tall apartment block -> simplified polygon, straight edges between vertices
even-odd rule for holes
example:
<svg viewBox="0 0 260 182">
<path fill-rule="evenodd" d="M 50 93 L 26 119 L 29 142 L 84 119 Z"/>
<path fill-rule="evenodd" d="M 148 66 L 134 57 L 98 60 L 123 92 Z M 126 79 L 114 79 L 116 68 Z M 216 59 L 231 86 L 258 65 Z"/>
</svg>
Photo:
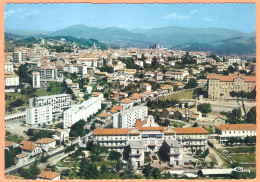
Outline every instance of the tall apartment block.
<svg viewBox="0 0 260 182">
<path fill-rule="evenodd" d="M 69 109 L 63 112 L 63 120 L 64 122 L 63 127 L 66 128 L 72 125 L 82 119 L 85 120 L 87 120 L 89 116 L 90 116 L 98 112 L 99 109 L 101 109 L 101 99 L 98 97 L 91 97 L 91 98 L 78 105 L 75 105 Z"/>
<path fill-rule="evenodd" d="M 31 126 L 37 126 L 45 124 L 47 125 L 48 124 L 52 121 L 52 110 L 51 106 L 42 106 L 38 107 L 31 107 L 26 109 L 26 123 Z"/>
<path fill-rule="evenodd" d="M 38 72 L 33 72 L 32 75 L 32 84 L 33 88 L 40 88 L 40 73 Z"/>
<path fill-rule="evenodd" d="M 31 98 L 29 100 L 29 106 L 32 107 L 50 106 L 51 106 L 52 112 L 61 111 L 65 110 L 71 107 L 71 95 L 69 94 L 57 94 L 59 95 L 54 95 L 46 96 Z"/>
<path fill-rule="evenodd" d="M 27 60 L 27 52 L 24 50 L 17 50 L 13 52 L 13 61 L 14 63 L 18 63 L 23 62 Z"/>
<path fill-rule="evenodd" d="M 135 125 L 137 119 L 139 119 L 144 120 L 148 115 L 148 107 L 146 106 L 136 106 L 129 109 L 124 110 L 121 112 L 114 114 L 113 115 L 113 128 L 133 128 Z"/>
</svg>

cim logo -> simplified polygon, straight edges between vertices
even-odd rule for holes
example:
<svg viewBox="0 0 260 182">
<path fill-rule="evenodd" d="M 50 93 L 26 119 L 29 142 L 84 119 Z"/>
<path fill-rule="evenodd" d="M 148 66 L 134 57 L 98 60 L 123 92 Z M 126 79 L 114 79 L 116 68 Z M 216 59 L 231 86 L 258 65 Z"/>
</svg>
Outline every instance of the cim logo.
<svg viewBox="0 0 260 182">
<path fill-rule="evenodd" d="M 250 170 L 244 170 L 243 167 L 237 167 L 233 169 L 235 170 L 233 171 L 240 172 L 246 172 L 250 173 Z"/>
</svg>

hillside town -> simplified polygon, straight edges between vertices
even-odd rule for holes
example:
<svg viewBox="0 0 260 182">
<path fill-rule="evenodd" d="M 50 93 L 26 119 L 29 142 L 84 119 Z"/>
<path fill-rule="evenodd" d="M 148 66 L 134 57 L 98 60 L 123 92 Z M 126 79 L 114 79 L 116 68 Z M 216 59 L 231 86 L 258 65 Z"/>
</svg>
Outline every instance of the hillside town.
<svg viewBox="0 0 260 182">
<path fill-rule="evenodd" d="M 5 82 L 5 179 L 45 179 L 50 180 L 71 179 L 252 179 L 256 177 L 256 68 L 255 56 L 247 57 L 233 55 L 227 56 L 217 55 L 211 52 L 196 52 L 168 49 L 157 43 L 148 46 L 144 49 L 132 47 L 126 48 L 101 48 L 94 43 L 90 46 L 81 47 L 78 43 L 68 41 L 65 37 L 57 40 L 38 38 L 38 42 L 15 47 L 6 51 L 4 67 Z"/>
</svg>

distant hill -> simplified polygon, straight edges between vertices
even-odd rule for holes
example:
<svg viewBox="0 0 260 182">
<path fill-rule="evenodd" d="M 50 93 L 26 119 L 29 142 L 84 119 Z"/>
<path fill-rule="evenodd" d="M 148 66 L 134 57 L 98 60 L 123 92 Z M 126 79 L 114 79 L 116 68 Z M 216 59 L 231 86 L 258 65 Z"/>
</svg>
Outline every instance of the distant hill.
<svg viewBox="0 0 260 182">
<path fill-rule="evenodd" d="M 200 51 L 213 52 L 217 54 L 224 55 L 230 55 L 234 54 L 239 55 L 246 55 L 255 54 L 256 52 L 256 48 L 255 37 L 235 37 L 237 38 L 232 38 L 219 41 L 217 41 L 209 43 L 198 43 L 184 44 L 173 46 L 172 49 L 179 49 L 189 51 Z"/>
<path fill-rule="evenodd" d="M 40 43 L 41 41 L 40 37 L 28 36 L 22 36 L 6 32 L 5 33 L 5 40 L 6 49 L 12 49 L 16 46 L 27 46 L 36 43 Z M 107 49 L 108 46 L 106 44 L 102 43 L 97 40 L 93 39 L 77 38 L 70 36 L 52 36 L 42 35 L 41 38 L 43 38 L 46 40 L 60 40 L 61 38 L 65 38 L 66 41 L 71 43 L 75 43 L 74 42 L 81 46 L 93 47 L 94 42 L 96 46 L 101 48 L 102 49 Z M 10 45 L 9 41 L 12 40 L 12 42 Z"/>
<path fill-rule="evenodd" d="M 19 36 L 37 36 L 46 35 L 52 32 L 50 31 L 34 30 L 14 30 L 6 28 L 5 27 L 5 32 L 15 34 Z"/>
<path fill-rule="evenodd" d="M 254 40 L 255 32 L 250 33 L 246 33 L 239 31 L 230 29 L 218 28 L 190 28 L 174 26 L 168 27 L 157 28 L 149 29 L 139 29 L 129 30 L 115 27 L 103 28 L 90 27 L 85 25 L 75 25 L 52 32 L 31 31 L 37 36 L 42 32 L 42 36 L 71 36 L 79 39 L 83 38 L 88 39 L 94 39 L 105 44 L 118 47 L 130 47 L 147 48 L 151 45 L 156 43 L 156 42 L 160 43 L 163 47 L 172 48 L 177 48 L 182 47 L 188 49 L 198 49 L 202 48 L 211 51 L 215 52 L 216 51 L 226 53 L 232 52 L 239 53 L 243 52 L 247 53 L 251 53 L 255 48 Z M 6 32 L 10 33 L 14 32 L 7 29 Z M 21 31 L 19 35 L 23 35 L 26 33 Z M 25 32 L 28 34 L 29 32 Z"/>
</svg>

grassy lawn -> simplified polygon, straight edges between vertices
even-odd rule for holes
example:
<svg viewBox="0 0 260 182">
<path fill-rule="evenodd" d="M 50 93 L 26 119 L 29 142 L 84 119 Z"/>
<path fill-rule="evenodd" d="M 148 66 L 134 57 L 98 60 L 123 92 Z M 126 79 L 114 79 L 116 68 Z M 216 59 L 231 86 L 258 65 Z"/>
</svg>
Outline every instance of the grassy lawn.
<svg viewBox="0 0 260 182">
<path fill-rule="evenodd" d="M 62 83 L 58 82 L 47 82 L 48 89 L 49 87 L 50 89 L 51 90 L 47 92 L 48 95 L 52 95 L 59 94 L 65 90 L 65 89 L 66 88 L 62 87 Z"/>
<path fill-rule="evenodd" d="M 254 146 L 250 147 L 252 146 L 248 147 L 226 147 L 221 149 L 221 150 L 225 150 L 229 152 L 228 153 L 232 154 L 233 152 L 233 154 L 238 153 L 255 153 L 256 149 Z"/>
<path fill-rule="evenodd" d="M 256 161 L 255 159 L 256 155 L 254 154 L 238 154 L 236 155 L 231 155 L 231 159 L 232 158 L 238 162 L 241 163 L 255 163 Z"/>
</svg>

